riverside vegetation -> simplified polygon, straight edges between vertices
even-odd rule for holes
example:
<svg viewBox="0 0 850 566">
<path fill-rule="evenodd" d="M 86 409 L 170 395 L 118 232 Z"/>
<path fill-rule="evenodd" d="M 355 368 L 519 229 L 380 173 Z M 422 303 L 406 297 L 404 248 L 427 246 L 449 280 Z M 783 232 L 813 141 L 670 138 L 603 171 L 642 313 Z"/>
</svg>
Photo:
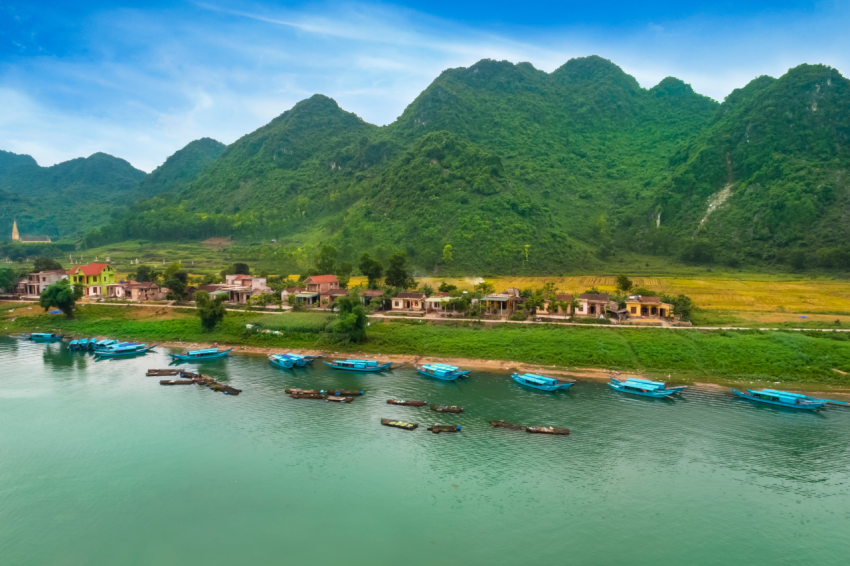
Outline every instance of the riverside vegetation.
<svg viewBox="0 0 850 566">
<path fill-rule="evenodd" d="M 75 227 L 55 224 L 50 206 L 26 207 L 22 200 L 45 176 L 29 158 L 5 153 L 0 156 L 0 190 L 4 190 L 4 223 L 17 214 L 23 233 L 42 230 L 62 236 L 80 250 L 135 239 L 168 242 L 232 235 L 246 243 L 275 239 L 274 259 L 281 271 L 295 269 L 304 255 L 311 256 L 325 243 L 337 247 L 341 260 L 355 262 L 363 250 L 383 261 L 402 249 L 420 273 L 541 275 L 596 270 L 634 254 L 703 265 L 799 271 L 815 267 L 835 273 L 850 268 L 850 190 L 845 172 L 850 161 L 850 81 L 825 65 L 799 65 L 779 78 L 758 77 L 719 103 L 698 94 L 681 81 L 670 76 L 648 90 L 610 61 L 595 56 L 571 60 L 550 74 L 529 65 L 483 60 L 470 67 L 446 70 L 388 127 L 372 126 L 320 94 L 304 100 L 266 125 L 224 148 L 212 140 L 194 142 L 170 158 L 150 176 L 128 170 L 115 177 L 137 179 L 136 185 L 114 183 L 119 201 L 137 203 L 74 216 Z M 103 156 L 91 157 L 117 171 L 121 168 Z M 82 186 L 70 173 L 63 186 Z M 100 208 L 104 199 L 78 199 Z"/>
<path fill-rule="evenodd" d="M 370 354 L 400 354 L 498 360 L 572 368 L 599 367 L 614 370 L 639 371 L 661 376 L 674 372 L 677 379 L 717 380 L 764 379 L 786 382 L 846 385 L 850 371 L 850 336 L 846 333 L 678 330 L 575 327 L 551 325 L 489 324 L 470 322 L 456 322 L 434 325 L 415 320 L 371 321 L 368 341 L 361 344 L 345 343 L 331 332 L 335 317 L 317 313 L 290 313 L 279 315 L 230 312 L 212 332 L 204 332 L 194 310 L 86 305 L 78 308 L 75 319 L 71 320 L 6 303 L 3 307 L 15 308 L 14 321 L 4 323 L 4 333 L 54 330 L 67 334 L 94 336 L 104 335 L 158 342 L 208 342 L 280 349 L 299 348 Z M 256 332 L 246 328 L 246 323 L 277 331 L 281 334 Z"/>
</svg>

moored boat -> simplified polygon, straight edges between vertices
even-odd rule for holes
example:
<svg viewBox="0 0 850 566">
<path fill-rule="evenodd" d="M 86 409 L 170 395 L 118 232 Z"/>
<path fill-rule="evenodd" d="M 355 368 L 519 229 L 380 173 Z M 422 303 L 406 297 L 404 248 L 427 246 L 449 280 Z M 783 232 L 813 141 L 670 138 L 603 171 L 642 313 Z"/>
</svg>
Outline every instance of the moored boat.
<svg viewBox="0 0 850 566">
<path fill-rule="evenodd" d="M 63 335 L 59 335 L 54 333 L 25 333 L 21 335 L 26 339 L 35 342 L 45 342 L 45 343 L 62 341 Z"/>
<path fill-rule="evenodd" d="M 406 406 L 421 407 L 426 405 L 426 401 L 418 400 L 399 400 L 391 399 L 386 401 L 388 404 L 400 406 Z"/>
<path fill-rule="evenodd" d="M 408 430 L 413 430 L 418 427 L 418 423 L 412 423 L 405 421 L 389 419 L 381 419 L 381 425 Z"/>
<path fill-rule="evenodd" d="M 96 354 L 98 357 L 109 358 L 129 356 L 144 354 L 156 347 L 156 345 L 154 345 L 147 347 L 145 343 L 141 344 L 131 343 L 133 344 L 120 344 L 108 347 L 107 349 L 98 350 Z"/>
<path fill-rule="evenodd" d="M 96 342 L 91 348 L 95 351 L 104 350 L 112 346 L 118 345 L 120 343 L 116 340 L 110 339 L 103 339 Z"/>
<path fill-rule="evenodd" d="M 458 414 L 464 412 L 464 408 L 459 406 L 443 404 L 439 405 L 434 404 L 429 406 L 432 411 L 444 413 L 454 413 Z"/>
<path fill-rule="evenodd" d="M 765 389 L 760 391 L 748 389 L 744 391 L 740 391 L 733 388 L 731 391 L 738 396 L 746 400 L 774 405 L 788 408 L 817 411 L 827 404 L 827 400 L 818 399 L 816 400 L 807 400 L 804 395 L 796 394 L 782 391 Z"/>
<path fill-rule="evenodd" d="M 488 421 L 491 426 L 499 428 L 507 428 L 513 430 L 525 431 L 531 433 L 558 435 L 569 435 L 570 429 L 554 427 L 528 426 L 509 423 L 503 420 Z"/>
<path fill-rule="evenodd" d="M 78 349 L 79 340 L 71 340 L 68 345 L 69 350 L 74 350 Z"/>
<path fill-rule="evenodd" d="M 186 361 L 199 361 L 209 359 L 217 359 L 225 357 L 232 351 L 232 348 L 226 350 L 222 350 L 218 348 L 212 348 L 208 349 L 204 349 L 191 351 L 188 351 L 184 354 L 170 354 L 171 357 L 177 360 Z"/>
<path fill-rule="evenodd" d="M 461 425 L 441 425 L 436 423 L 430 427 L 426 430 L 433 432 L 434 434 L 438 434 L 442 432 L 461 432 Z"/>
<path fill-rule="evenodd" d="M 281 354 L 269 354 L 268 358 L 271 363 L 279 367 L 287 369 L 291 369 L 295 364 L 294 360 L 288 358 Z"/>
<path fill-rule="evenodd" d="M 511 376 L 518 384 L 544 391 L 554 391 L 565 390 L 575 384 L 576 380 L 562 380 L 534 374 L 527 373 L 522 375 L 515 372 Z"/>
<path fill-rule="evenodd" d="M 427 365 L 456 372 L 461 376 L 465 376 L 471 372 L 471 370 L 463 370 L 457 366 L 439 363 L 432 363 Z"/>
<path fill-rule="evenodd" d="M 362 372 L 378 372 L 391 368 L 392 362 L 381 363 L 377 361 L 367 360 L 333 360 L 329 362 L 327 361 L 323 362 L 331 368 L 349 371 Z"/>
<path fill-rule="evenodd" d="M 629 378 L 621 381 L 611 376 L 609 386 L 613 389 L 621 392 L 634 394 L 654 398 L 665 398 L 677 393 L 681 393 L 687 386 L 679 386 L 668 388 L 666 383 L 634 378 Z"/>
<path fill-rule="evenodd" d="M 451 369 L 448 367 L 441 367 L 437 365 L 429 364 L 425 364 L 423 365 L 415 366 L 418 372 L 423 375 L 436 378 L 441 380 L 452 381 L 456 380 L 466 373 L 469 372 L 460 372 L 459 368 Z"/>
<path fill-rule="evenodd" d="M 802 394 L 787 392 L 778 390 L 768 389 L 761 390 L 766 393 L 777 393 L 782 394 L 788 396 L 797 397 L 804 400 L 809 401 L 820 402 L 822 401 L 829 405 L 835 405 L 845 407 L 850 407 L 850 403 L 839 401 L 834 400 L 817 398 Z"/>
</svg>

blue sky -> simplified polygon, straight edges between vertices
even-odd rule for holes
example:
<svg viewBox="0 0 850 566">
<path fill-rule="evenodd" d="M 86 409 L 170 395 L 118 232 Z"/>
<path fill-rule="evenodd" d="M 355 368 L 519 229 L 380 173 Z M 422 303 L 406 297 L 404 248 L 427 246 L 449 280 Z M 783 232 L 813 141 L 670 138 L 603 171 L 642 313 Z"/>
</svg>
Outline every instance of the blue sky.
<svg viewBox="0 0 850 566">
<path fill-rule="evenodd" d="M 778 76 L 800 63 L 825 63 L 843 71 L 850 68 L 850 3 L 833 0 L 800 2 L 776 1 L 607 2 L 457 1 L 362 2 L 98 1 L 69 6 L 67 2 L 4 1 L 0 9 L 0 149 L 33 155 L 43 166 L 102 151 L 127 159 L 135 166 L 148 172 L 191 140 L 208 136 L 229 144 L 316 92 L 333 97 L 344 108 L 375 124 L 389 124 L 443 69 L 470 65 L 483 58 L 525 61 L 550 72 L 572 57 L 596 54 L 611 59 L 648 88 L 671 74 L 691 84 L 696 91 L 721 101 L 731 90 L 762 74 Z"/>
</svg>

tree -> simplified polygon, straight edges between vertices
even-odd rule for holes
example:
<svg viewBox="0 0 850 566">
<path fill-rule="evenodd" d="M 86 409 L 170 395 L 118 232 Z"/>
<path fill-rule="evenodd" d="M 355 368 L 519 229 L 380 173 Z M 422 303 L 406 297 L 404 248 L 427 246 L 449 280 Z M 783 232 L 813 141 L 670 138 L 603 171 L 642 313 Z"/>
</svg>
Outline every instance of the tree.
<svg viewBox="0 0 850 566">
<path fill-rule="evenodd" d="M 681 294 L 675 297 L 666 295 L 662 295 L 661 299 L 662 301 L 673 305 L 673 314 L 680 316 L 681 320 L 688 321 L 690 320 L 694 306 L 692 301 L 688 296 Z"/>
<path fill-rule="evenodd" d="M 482 294 L 482 295 L 486 295 L 491 294 L 495 292 L 495 288 L 493 285 L 486 282 L 482 282 L 475 285 L 473 290 Z"/>
<path fill-rule="evenodd" d="M 129 275 L 129 279 L 139 282 L 156 282 L 159 277 L 159 273 L 148 265 L 141 265 L 137 267 L 136 272 Z"/>
<path fill-rule="evenodd" d="M 202 327 L 207 331 L 211 331 L 222 321 L 226 314 L 226 309 L 223 303 L 225 299 L 225 295 L 218 295 L 212 300 L 208 292 L 198 290 L 195 294 L 195 298 L 197 306 L 197 314 L 201 321 Z"/>
<path fill-rule="evenodd" d="M 802 250 L 796 250 L 791 252 L 788 256 L 790 265 L 793 269 L 797 271 L 801 271 L 805 269 L 807 261 L 807 254 Z"/>
<path fill-rule="evenodd" d="M 353 268 L 353 263 L 345 261 L 347 262 L 342 262 L 337 266 L 336 275 L 338 279 L 340 288 L 347 290 Z"/>
<path fill-rule="evenodd" d="M 452 254 L 453 249 L 451 245 L 447 244 L 443 249 L 443 260 L 445 263 L 449 263 L 453 262 L 453 252 Z"/>
<path fill-rule="evenodd" d="M 232 273 L 228 274 L 243 275 L 250 275 L 250 270 L 249 266 L 245 263 L 234 263 L 231 267 Z"/>
<path fill-rule="evenodd" d="M 425 284 L 421 286 L 420 291 L 426 295 L 426 298 L 431 296 L 435 293 L 434 292 L 433 288 L 429 285 Z"/>
<path fill-rule="evenodd" d="M 188 273 L 184 271 L 178 271 L 171 274 L 170 278 L 165 281 L 164 286 L 172 291 L 165 297 L 169 300 L 181 301 L 186 299 L 188 295 L 186 288 L 188 284 Z"/>
<path fill-rule="evenodd" d="M 15 286 L 16 276 L 14 270 L 7 268 L 2 268 L 0 271 L 0 290 L 4 291 L 9 292 L 13 291 Z"/>
<path fill-rule="evenodd" d="M 83 285 L 71 285 L 68 279 L 63 279 L 51 285 L 42 291 L 39 299 L 39 303 L 46 311 L 54 307 L 58 308 L 65 314 L 68 319 L 73 318 L 73 312 L 76 301 L 80 299 L 83 295 L 84 289 Z"/>
<path fill-rule="evenodd" d="M 370 257 L 368 253 L 364 253 L 361 257 L 359 268 L 362 274 L 368 278 L 368 285 L 369 289 L 376 289 L 380 280 L 383 276 L 383 265 L 377 260 Z"/>
<path fill-rule="evenodd" d="M 34 262 L 32 272 L 50 271 L 55 270 L 63 270 L 62 264 L 51 258 L 41 257 L 37 257 Z"/>
<path fill-rule="evenodd" d="M 633 287 L 633 282 L 624 274 L 619 274 L 616 279 L 617 289 L 622 291 L 626 296 Z"/>
<path fill-rule="evenodd" d="M 347 296 L 339 297 L 336 301 L 339 311 L 338 318 L 333 327 L 334 333 L 343 334 L 352 342 L 363 342 L 366 338 L 367 317 L 358 297 L 349 295 Z"/>
<path fill-rule="evenodd" d="M 442 282 L 438 288 L 438 292 L 442 292 L 449 293 L 453 291 L 457 290 L 457 286 L 449 284 L 448 285 L 445 281 L 443 282 Z"/>
<path fill-rule="evenodd" d="M 415 282 L 413 278 L 407 270 L 406 259 L 406 252 L 400 251 L 392 255 L 389 259 L 389 266 L 386 273 L 385 283 L 390 286 L 405 289 L 415 287 Z"/>
<path fill-rule="evenodd" d="M 531 296 L 527 298 L 524 304 L 524 308 L 529 311 L 532 316 L 536 315 L 537 310 L 543 306 L 544 302 L 543 294 L 541 290 L 538 290 L 531 295 Z"/>
<path fill-rule="evenodd" d="M 571 310 L 571 318 L 575 317 L 576 312 L 582 305 L 581 301 L 578 297 L 574 296 L 570 301 L 565 302 L 567 307 Z M 565 307 L 565 319 L 566 317 L 566 313 L 567 309 Z"/>
<path fill-rule="evenodd" d="M 294 310 L 296 309 L 297 305 L 297 299 L 295 295 L 296 294 L 289 294 L 287 297 L 286 301 L 288 306 L 289 306 Z"/>
<path fill-rule="evenodd" d="M 254 296 L 250 298 L 252 305 L 258 306 L 265 309 L 268 305 L 277 303 L 277 299 L 275 295 L 267 293 L 262 293 L 259 295 Z"/>
<path fill-rule="evenodd" d="M 326 244 L 322 246 L 316 259 L 316 263 L 315 263 L 318 274 L 333 274 L 338 251 L 335 247 Z"/>
</svg>

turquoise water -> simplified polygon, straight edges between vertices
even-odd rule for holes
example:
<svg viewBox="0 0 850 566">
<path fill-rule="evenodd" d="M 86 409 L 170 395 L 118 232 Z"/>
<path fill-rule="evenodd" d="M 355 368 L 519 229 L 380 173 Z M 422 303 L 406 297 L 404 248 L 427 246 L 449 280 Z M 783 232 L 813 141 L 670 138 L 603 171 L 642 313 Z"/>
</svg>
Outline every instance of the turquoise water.
<svg viewBox="0 0 850 566">
<path fill-rule="evenodd" d="M 580 382 L 567 393 L 547 394 L 519 387 L 505 375 L 475 373 L 455 384 L 427 380 L 409 368 L 382 375 L 358 375 L 321 368 L 277 370 L 263 356 L 238 356 L 202 364 L 187 364 L 245 391 L 234 398 L 196 386 L 161 387 L 144 369 L 169 365 L 163 352 L 137 359 L 97 361 L 58 344 L 44 345 L 0 337 L 0 563 L 9 565 L 362 564 L 579 564 L 583 565 L 844 564 L 850 547 L 850 409 L 832 409 L 816 415 L 753 405 L 721 390 L 693 389 L 677 402 L 628 397 L 612 391 L 602 383 Z M 288 398 L 285 387 L 367 389 L 367 394 L 349 405 Z M 487 419 L 570 427 L 570 437 L 550 437 L 488 427 Z M 425 408 L 393 407 L 384 402 L 393 397 L 465 405 L 464 415 L 439 415 Z M 382 416 L 419 422 L 422 428 L 410 432 L 379 426 Z M 433 435 L 423 428 L 434 421 L 462 424 L 462 433 Z"/>
</svg>

